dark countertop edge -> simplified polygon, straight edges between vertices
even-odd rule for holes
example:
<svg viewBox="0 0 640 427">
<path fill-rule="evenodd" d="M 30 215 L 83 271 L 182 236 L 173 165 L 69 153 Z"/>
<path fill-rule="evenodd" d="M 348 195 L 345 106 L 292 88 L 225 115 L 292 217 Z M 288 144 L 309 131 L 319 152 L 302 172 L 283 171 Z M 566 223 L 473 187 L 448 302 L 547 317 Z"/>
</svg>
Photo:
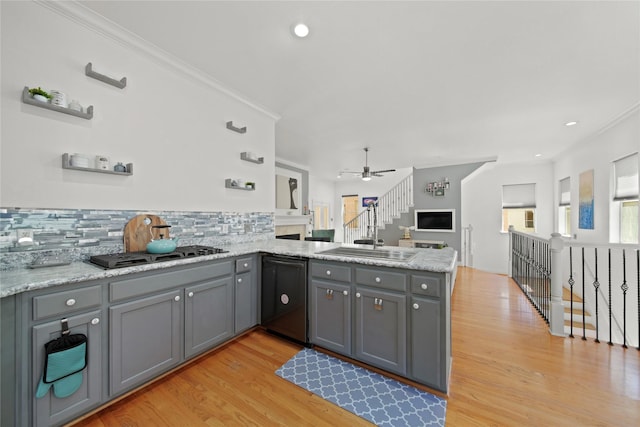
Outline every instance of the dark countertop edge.
<svg viewBox="0 0 640 427">
<path fill-rule="evenodd" d="M 266 245 L 258 243 L 232 245 L 222 247 L 229 252 L 224 253 L 184 259 L 113 269 L 105 269 L 86 262 L 76 262 L 65 266 L 36 269 L 23 269 L 0 271 L 0 276 L 17 276 L 21 274 L 34 276 L 24 282 L 2 289 L 0 284 L 0 298 L 2 298 L 21 293 L 56 286 L 117 277 L 126 275 L 218 260 L 246 255 L 261 254 L 287 255 L 320 260 L 371 266 L 393 268 L 440 273 L 452 273 L 457 264 L 457 251 L 453 250 L 451 262 L 446 268 L 425 268 L 424 263 L 419 265 L 415 260 L 404 262 L 365 258 L 344 257 L 319 253 L 318 252 L 345 245 L 338 243 L 327 243 L 314 244 L 306 250 L 315 249 L 310 253 L 301 253 L 300 248 L 285 249 L 281 248 L 265 248 Z M 75 267 L 81 271 L 60 275 L 53 278 L 38 280 L 37 273 L 50 273 L 56 269 L 63 271 L 68 269 L 63 267 Z M 280 247 L 284 244 L 279 242 Z M 403 250 L 408 248 L 399 248 Z"/>
</svg>

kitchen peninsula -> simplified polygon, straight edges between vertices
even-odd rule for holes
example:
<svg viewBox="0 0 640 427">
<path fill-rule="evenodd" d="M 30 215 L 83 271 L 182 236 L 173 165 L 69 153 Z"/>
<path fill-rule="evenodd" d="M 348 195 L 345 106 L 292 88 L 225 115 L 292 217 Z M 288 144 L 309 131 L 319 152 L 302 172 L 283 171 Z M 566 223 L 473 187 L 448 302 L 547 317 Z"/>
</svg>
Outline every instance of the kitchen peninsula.
<svg viewBox="0 0 640 427">
<path fill-rule="evenodd" d="M 3 406 L 3 421 L 12 420 L 15 425 L 60 425 L 147 383 L 156 377 L 259 325 L 260 261 L 264 255 L 280 255 L 308 259 L 308 329 L 309 343 L 386 370 L 442 391 L 447 392 L 451 358 L 450 297 L 455 277 L 457 253 L 452 249 L 412 249 L 331 243 L 281 240 L 225 245 L 227 252 L 195 258 L 106 270 L 84 262 L 76 262 L 66 266 L 32 269 L 18 269 L 0 272 L 0 292 L 2 307 L 2 380 L 3 396 L 16 395 L 14 414 L 7 414 Z M 41 399 L 34 399 L 34 391 L 42 373 L 42 345 L 60 334 L 60 320 L 66 317 L 73 332 L 87 334 L 89 361 L 82 385 L 76 393 L 62 400 L 49 394 Z M 135 345 L 132 339 L 142 336 L 145 340 L 145 346 Z M 388 256 L 378 257 L 387 250 Z M 364 256 L 357 255 L 362 248 Z"/>
</svg>

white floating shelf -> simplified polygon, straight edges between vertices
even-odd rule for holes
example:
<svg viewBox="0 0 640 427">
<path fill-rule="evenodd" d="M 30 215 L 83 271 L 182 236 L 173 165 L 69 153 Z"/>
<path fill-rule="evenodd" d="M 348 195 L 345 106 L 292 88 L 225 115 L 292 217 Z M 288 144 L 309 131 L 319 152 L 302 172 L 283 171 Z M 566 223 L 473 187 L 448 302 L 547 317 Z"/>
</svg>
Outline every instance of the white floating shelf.
<svg viewBox="0 0 640 427">
<path fill-rule="evenodd" d="M 255 184 L 251 187 L 232 185 L 232 179 L 225 179 L 225 188 L 248 191 L 255 191 Z"/>
<path fill-rule="evenodd" d="M 231 130 L 238 133 L 242 134 L 246 133 L 247 129 L 247 127 L 246 126 L 241 128 L 239 128 L 233 125 L 233 121 L 227 121 L 226 124 L 227 129 Z"/>
<path fill-rule="evenodd" d="M 256 159 L 250 158 L 248 157 L 247 152 L 243 152 L 239 155 L 241 159 L 246 161 L 251 162 L 258 164 L 263 164 L 264 162 L 264 157 L 260 157 Z"/>
<path fill-rule="evenodd" d="M 118 80 L 96 72 L 92 68 L 92 63 L 88 63 L 85 68 L 85 74 L 90 77 L 99 80 L 108 84 L 116 87 L 122 89 L 126 86 L 127 82 L 127 78 L 123 77 L 122 79 Z"/>
<path fill-rule="evenodd" d="M 51 110 L 70 115 L 89 120 L 93 118 L 93 106 L 86 107 L 86 112 L 77 111 L 72 109 L 58 106 L 52 104 L 48 102 L 44 102 L 33 99 L 33 98 L 29 92 L 29 88 L 25 86 L 22 93 L 22 99 L 23 103 L 35 106 L 42 108 Z"/>
<path fill-rule="evenodd" d="M 133 164 L 131 163 L 126 164 L 126 172 L 119 172 L 111 170 L 107 170 L 94 168 L 77 167 L 70 164 L 69 153 L 64 153 L 62 157 L 62 168 L 65 169 L 76 170 L 88 172 L 92 172 L 108 174 L 115 175 L 129 176 L 133 174 Z"/>
</svg>

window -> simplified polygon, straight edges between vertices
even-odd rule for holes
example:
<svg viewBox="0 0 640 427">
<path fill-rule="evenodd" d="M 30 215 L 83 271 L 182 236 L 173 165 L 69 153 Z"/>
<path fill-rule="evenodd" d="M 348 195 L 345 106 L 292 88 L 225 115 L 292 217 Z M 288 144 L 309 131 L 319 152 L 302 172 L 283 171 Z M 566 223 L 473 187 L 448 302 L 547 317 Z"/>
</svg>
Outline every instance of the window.
<svg viewBox="0 0 640 427">
<path fill-rule="evenodd" d="M 614 181 L 613 208 L 618 210 L 619 214 L 619 243 L 625 243 L 638 244 L 638 202 L 639 196 L 638 173 L 638 152 L 615 161 L 614 162 Z"/>
<path fill-rule="evenodd" d="M 625 243 L 638 244 L 638 200 L 634 201 L 625 201 L 621 202 L 620 217 L 620 243 Z"/>
<path fill-rule="evenodd" d="M 536 206 L 535 193 L 535 184 L 526 184 L 503 185 L 502 196 L 502 231 L 507 232 L 511 224 L 516 231 L 531 232 L 535 232 L 535 210 Z"/>
<path fill-rule="evenodd" d="M 568 177 L 559 181 L 559 194 L 558 227 L 559 232 L 564 235 L 571 235 L 571 214 L 570 201 L 571 197 L 570 188 L 570 178 Z"/>
</svg>

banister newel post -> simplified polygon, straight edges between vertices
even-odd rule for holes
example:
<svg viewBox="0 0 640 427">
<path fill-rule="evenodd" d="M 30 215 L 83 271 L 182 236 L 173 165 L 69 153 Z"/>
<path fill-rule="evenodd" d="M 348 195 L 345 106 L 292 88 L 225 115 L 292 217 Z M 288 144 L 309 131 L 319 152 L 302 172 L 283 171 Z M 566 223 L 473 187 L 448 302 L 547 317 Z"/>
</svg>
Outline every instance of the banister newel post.
<svg viewBox="0 0 640 427">
<path fill-rule="evenodd" d="M 557 336 L 566 336 L 564 329 L 564 307 L 562 301 L 563 286 L 562 283 L 562 250 L 565 245 L 560 233 L 552 233 L 550 241 L 551 257 L 551 301 L 549 321 L 550 329 L 550 334 Z"/>
<path fill-rule="evenodd" d="M 513 261 L 513 234 L 512 234 L 515 230 L 513 225 L 509 225 L 508 230 L 509 241 L 508 258 L 508 277 L 513 277 L 512 271 Z"/>
</svg>

